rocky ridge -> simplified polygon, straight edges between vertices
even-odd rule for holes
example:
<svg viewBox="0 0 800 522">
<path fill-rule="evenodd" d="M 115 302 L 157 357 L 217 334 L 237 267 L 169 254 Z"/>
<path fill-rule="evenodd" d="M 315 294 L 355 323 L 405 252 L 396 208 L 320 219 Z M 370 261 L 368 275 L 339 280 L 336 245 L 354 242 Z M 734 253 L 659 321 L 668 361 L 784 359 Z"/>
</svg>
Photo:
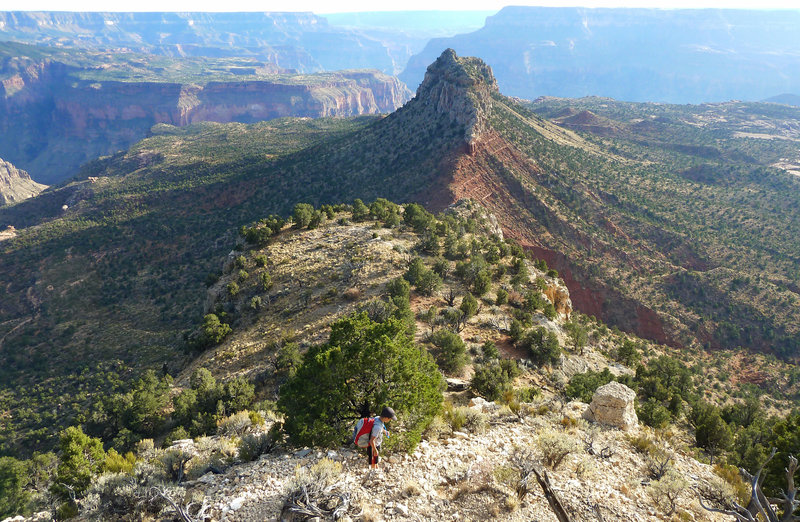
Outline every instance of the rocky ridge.
<svg viewBox="0 0 800 522">
<path fill-rule="evenodd" d="M 207 506 L 206 516 L 211 520 L 246 522 L 261 520 L 280 520 L 284 502 L 296 476 L 326 458 L 342 464 L 342 473 L 335 478 L 336 485 L 356 498 L 367 520 L 466 520 L 557 521 L 538 485 L 520 502 L 516 502 L 512 489 L 497 478 L 509 467 L 514 455 L 525 448 L 537 450 L 537 442 L 545 434 L 554 433 L 578 446 L 556 470 L 548 470 L 551 485 L 574 520 L 595 520 L 598 511 L 606 521 L 655 521 L 665 520 L 648 492 L 645 456 L 635 451 L 622 431 L 579 422 L 574 428 L 555 428 L 563 418 L 578 418 L 587 404 L 571 403 L 561 410 L 526 418 L 521 422 L 507 411 L 498 409 L 487 415 L 490 427 L 484 432 L 453 431 L 437 439 L 423 441 L 413 453 L 387 456 L 377 472 L 369 473 L 364 457 L 350 446 L 329 450 L 279 450 L 254 462 L 235 466 L 222 474 L 206 474 L 186 484 L 186 496 Z M 694 486 L 716 481 L 710 466 L 697 462 L 673 441 L 659 441 L 663 448 L 673 454 L 675 468 Z M 692 490 L 686 490 L 680 495 L 679 504 L 695 521 L 724 521 L 725 517 L 706 512 L 700 507 Z M 608 458 L 587 454 L 583 441 L 591 439 L 595 448 L 609 448 L 613 453 Z M 181 447 L 197 453 L 195 443 L 186 440 Z"/>
<path fill-rule="evenodd" d="M 476 142 L 488 131 L 488 115 L 491 108 L 491 94 L 499 91 L 490 67 L 481 60 L 473 57 L 458 57 L 453 49 L 446 49 L 428 68 L 423 81 L 417 91 L 417 98 L 424 100 L 425 105 L 432 105 L 438 113 L 445 115 L 452 121 L 465 128 L 465 140 L 472 150 Z"/>
<path fill-rule="evenodd" d="M 27 172 L 16 167 L 0 158 L 0 206 L 15 203 L 22 200 L 36 195 L 48 186 L 36 182 L 32 180 Z"/>
</svg>

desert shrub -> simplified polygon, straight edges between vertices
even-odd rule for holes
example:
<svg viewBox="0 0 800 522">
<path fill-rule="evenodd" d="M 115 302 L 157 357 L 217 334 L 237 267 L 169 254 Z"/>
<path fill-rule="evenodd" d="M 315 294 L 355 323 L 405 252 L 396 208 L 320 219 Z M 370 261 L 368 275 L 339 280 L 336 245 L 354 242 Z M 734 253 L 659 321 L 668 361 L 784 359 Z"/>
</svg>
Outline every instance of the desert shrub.
<svg viewBox="0 0 800 522">
<path fill-rule="evenodd" d="M 601 372 L 590 371 L 573 375 L 568 384 L 565 391 L 567 397 L 589 403 L 596 389 L 612 381 L 613 376 L 607 367 Z"/>
<path fill-rule="evenodd" d="M 196 442 L 196 447 L 199 454 L 191 460 L 191 465 L 188 469 L 187 478 L 194 480 L 210 471 L 217 473 L 221 472 L 232 464 L 238 454 L 238 447 L 234 440 L 226 437 L 200 437 Z"/>
<path fill-rule="evenodd" d="M 642 403 L 638 409 L 637 407 L 637 415 L 640 421 L 645 424 L 654 428 L 662 428 L 668 425 L 671 419 L 671 415 L 668 409 L 662 405 L 659 401 L 651 397 Z"/>
<path fill-rule="evenodd" d="M 241 439 L 238 446 L 238 452 L 239 458 L 243 461 L 248 462 L 256 460 L 261 455 L 271 453 L 280 440 L 280 433 L 279 426 L 275 423 L 268 433 L 253 433 L 245 434 Z"/>
<path fill-rule="evenodd" d="M 408 281 L 401 277 L 392 280 L 388 283 L 386 289 L 390 297 L 400 297 L 404 299 L 409 299 L 410 295 L 410 285 Z"/>
<path fill-rule="evenodd" d="M 342 472 L 342 464 L 326 457 L 309 467 L 303 467 L 298 465 L 295 471 L 294 476 L 287 485 L 287 489 L 291 491 L 299 489 L 313 484 L 324 488 L 334 483 Z"/>
<path fill-rule="evenodd" d="M 500 358 L 500 353 L 496 345 L 493 341 L 486 341 L 482 346 L 481 351 L 483 360 L 486 362 Z"/>
<path fill-rule="evenodd" d="M 150 518 L 146 515 L 154 515 L 158 513 L 165 507 L 166 501 L 153 492 L 153 487 L 159 485 L 158 474 L 146 468 L 137 467 L 137 471 L 133 473 L 106 473 L 102 475 L 93 483 L 83 507 L 92 512 L 101 519 L 121 519 L 132 516 L 138 519 Z"/>
<path fill-rule="evenodd" d="M 581 447 L 577 440 L 569 434 L 561 432 L 557 432 L 551 429 L 546 429 L 541 432 L 535 442 L 535 446 L 541 454 L 543 463 L 552 469 L 556 470 L 566 456 L 579 451 Z"/>
<path fill-rule="evenodd" d="M 733 509 L 735 502 L 745 506 L 748 502 L 742 502 L 737 499 L 735 490 L 729 483 L 722 478 L 715 475 L 708 480 L 700 482 L 697 486 L 698 494 L 714 507 L 718 509 Z"/>
<path fill-rule="evenodd" d="M 250 301 L 249 308 L 254 311 L 258 311 L 262 306 L 262 298 L 259 296 L 253 296 Z"/>
<path fill-rule="evenodd" d="M 256 266 L 262 268 L 266 266 L 268 260 L 266 255 L 262 254 L 261 254 L 254 256 L 254 261 Z"/>
<path fill-rule="evenodd" d="M 29 471 L 29 466 L 28 462 L 19 460 L 15 458 L 5 456 L 0 458 L 0 517 L 10 517 L 22 513 L 27 506 L 31 496 L 27 488 L 29 481 L 28 475 Z"/>
<path fill-rule="evenodd" d="M 744 506 L 748 504 L 751 496 L 751 485 L 743 479 L 739 469 L 735 466 L 721 463 L 716 463 L 713 467 L 714 473 L 730 487 L 734 498 L 739 504 Z M 727 488 L 718 488 L 721 489 L 727 492 Z"/>
<path fill-rule="evenodd" d="M 83 433 L 81 427 L 69 427 L 61 433 L 59 445 L 61 451 L 59 464 L 51 491 L 58 496 L 64 499 L 70 498 L 72 494 L 79 498 L 83 496 L 89 487 L 92 479 L 102 471 L 106 460 L 106 454 L 100 439 L 91 437 Z"/>
<path fill-rule="evenodd" d="M 252 426 L 263 426 L 266 422 L 265 418 L 261 411 L 252 410 L 247 413 L 251 422 Z"/>
<path fill-rule="evenodd" d="M 276 371 L 284 375 L 293 376 L 303 359 L 300 349 L 299 344 L 295 342 L 284 342 L 278 349 L 276 354 L 275 365 Z"/>
<path fill-rule="evenodd" d="M 635 435 L 630 435 L 626 436 L 626 440 L 630 443 L 633 449 L 637 452 L 643 455 L 656 455 L 660 450 L 657 444 L 651 437 L 643 433 Z"/>
<path fill-rule="evenodd" d="M 237 281 L 240 282 L 246 281 L 249 277 L 249 273 L 245 270 L 242 269 L 238 271 L 237 276 Z"/>
<path fill-rule="evenodd" d="M 238 255 L 234 260 L 234 267 L 238 269 L 242 269 L 246 267 L 247 261 L 246 257 L 242 255 Z"/>
<path fill-rule="evenodd" d="M 369 218 L 370 210 L 363 202 L 362 200 L 358 198 L 354 200 L 352 207 L 352 220 L 355 222 L 359 222 L 367 220 Z"/>
<path fill-rule="evenodd" d="M 431 336 L 431 341 L 439 350 L 439 365 L 442 370 L 447 373 L 454 374 L 460 373 L 468 362 L 465 344 L 459 335 L 446 329 L 440 329 Z"/>
<path fill-rule="evenodd" d="M 508 292 L 502 288 L 499 288 L 496 293 L 495 304 L 499 306 L 500 305 L 506 304 L 508 301 Z"/>
<path fill-rule="evenodd" d="M 438 415 L 433 418 L 428 426 L 425 430 L 424 434 L 426 439 L 431 440 L 438 440 L 443 435 L 450 432 L 450 427 L 446 420 L 441 416 Z"/>
<path fill-rule="evenodd" d="M 641 358 L 640 348 L 632 341 L 625 339 L 622 344 L 617 350 L 615 359 L 629 367 L 633 367 L 638 363 Z"/>
<path fill-rule="evenodd" d="M 109 448 L 104 465 L 104 470 L 114 473 L 129 473 L 134 468 L 136 461 L 136 457 L 132 452 L 128 452 L 123 455 L 119 454 L 114 448 Z"/>
<path fill-rule="evenodd" d="M 427 269 L 420 275 L 415 288 L 424 295 L 431 296 L 441 287 L 442 281 L 440 277 L 431 270 Z"/>
<path fill-rule="evenodd" d="M 270 290 L 273 284 L 273 281 L 271 276 L 268 272 L 264 271 L 259 274 L 259 284 L 262 290 L 266 291 Z"/>
<path fill-rule="evenodd" d="M 168 480 L 177 483 L 181 482 L 185 477 L 187 470 L 187 465 L 194 456 L 192 453 L 178 448 L 170 448 L 160 455 L 158 460 L 163 469 Z"/>
<path fill-rule="evenodd" d="M 688 482 L 682 477 L 680 473 L 673 468 L 668 471 L 662 478 L 651 483 L 647 490 L 648 495 L 650 496 L 656 506 L 669 518 L 676 511 L 678 504 L 678 499 L 681 494 L 688 486 Z"/>
<path fill-rule="evenodd" d="M 466 411 L 463 427 L 466 430 L 471 433 L 480 434 L 485 432 L 489 425 L 487 415 L 473 408 L 467 408 L 467 413 Z"/>
<path fill-rule="evenodd" d="M 443 418 L 452 431 L 459 431 L 462 429 L 466 422 L 468 407 L 457 407 L 448 402 L 445 405 L 443 413 Z"/>
<path fill-rule="evenodd" d="M 478 308 L 478 304 L 476 299 L 471 293 L 467 293 L 463 298 L 459 308 L 464 314 L 468 318 L 474 316 L 477 312 Z"/>
<path fill-rule="evenodd" d="M 314 215 L 314 208 L 312 205 L 305 203 L 299 203 L 294 206 L 292 216 L 292 220 L 296 228 L 306 228 L 310 223 Z"/>
<path fill-rule="evenodd" d="M 645 457 L 645 468 L 649 478 L 652 480 L 659 480 L 674 467 L 672 465 L 673 455 L 662 449 L 658 450 Z"/>
<path fill-rule="evenodd" d="M 235 297 L 239 294 L 240 290 L 240 289 L 239 285 L 234 281 L 230 281 L 226 287 L 227 294 L 230 298 L 234 298 Z"/>
<path fill-rule="evenodd" d="M 553 366 L 559 363 L 562 353 L 557 337 L 554 332 L 549 331 L 542 327 L 540 327 L 526 333 L 518 343 L 519 347 L 527 350 L 530 354 L 532 361 L 539 365 L 543 365 L 547 364 Z"/>
<path fill-rule="evenodd" d="M 217 434 L 228 436 L 241 436 L 252 427 L 252 423 L 249 411 L 244 410 L 220 419 L 217 424 Z"/>
<path fill-rule="evenodd" d="M 286 415 L 285 429 L 291 440 L 297 444 L 329 446 L 337 444 L 350 434 L 354 422 L 387 405 L 392 405 L 405 429 L 387 441 L 397 447 L 411 449 L 418 443 L 423 430 L 440 409 L 445 383 L 431 356 L 414 343 L 404 322 L 392 316 L 382 323 L 372 322 L 364 312 L 343 318 L 332 325 L 329 340 L 325 343 L 311 347 L 295 375 L 281 389 L 277 407 Z"/>
<path fill-rule="evenodd" d="M 509 360 L 495 360 L 476 366 L 474 375 L 470 383 L 471 389 L 478 395 L 490 401 L 495 401 L 501 398 L 506 390 L 511 389 L 513 379 L 519 375 L 520 371 L 515 361 Z"/>
</svg>

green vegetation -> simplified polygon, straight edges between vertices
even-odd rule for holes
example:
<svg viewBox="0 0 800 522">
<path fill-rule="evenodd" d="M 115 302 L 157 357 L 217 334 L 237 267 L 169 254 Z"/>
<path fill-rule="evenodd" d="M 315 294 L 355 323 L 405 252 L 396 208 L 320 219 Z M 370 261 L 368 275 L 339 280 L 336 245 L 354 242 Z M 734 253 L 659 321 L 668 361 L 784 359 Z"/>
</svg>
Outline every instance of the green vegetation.
<svg viewBox="0 0 800 522">
<path fill-rule="evenodd" d="M 393 406 L 405 430 L 389 440 L 393 446 L 411 450 L 419 442 L 422 432 L 441 407 L 444 383 L 430 355 L 418 348 L 408 336 L 406 327 L 399 319 L 389 318 L 381 323 L 373 322 L 363 313 L 342 319 L 333 324 L 328 342 L 312 347 L 294 376 L 282 387 L 278 405 L 286 415 L 285 428 L 291 440 L 298 444 L 311 444 L 325 446 L 337 445 L 347 438 L 356 420 L 377 412 L 384 406 Z"/>
</svg>

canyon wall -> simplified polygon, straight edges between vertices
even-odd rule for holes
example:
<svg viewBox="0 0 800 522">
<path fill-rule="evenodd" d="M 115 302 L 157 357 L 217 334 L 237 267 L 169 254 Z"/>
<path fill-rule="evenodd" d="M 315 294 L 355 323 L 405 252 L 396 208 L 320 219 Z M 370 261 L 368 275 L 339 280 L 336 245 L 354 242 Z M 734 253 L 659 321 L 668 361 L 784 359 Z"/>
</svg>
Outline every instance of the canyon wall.
<svg viewBox="0 0 800 522">
<path fill-rule="evenodd" d="M 285 76 L 254 80 L 209 82 L 203 85 L 162 82 L 129 82 L 80 80 L 71 66 L 47 61 L 28 65 L 3 79 L 0 93 L 0 155 L 27 171 L 39 182 L 50 184 L 67 179 L 86 161 L 124 149 L 146 136 L 154 124 L 163 123 L 180 126 L 203 121 L 247 123 L 281 117 L 304 117 L 349 116 L 392 112 L 408 100 L 410 92 L 396 78 L 374 71 L 347 71 L 295 77 Z"/>
</svg>

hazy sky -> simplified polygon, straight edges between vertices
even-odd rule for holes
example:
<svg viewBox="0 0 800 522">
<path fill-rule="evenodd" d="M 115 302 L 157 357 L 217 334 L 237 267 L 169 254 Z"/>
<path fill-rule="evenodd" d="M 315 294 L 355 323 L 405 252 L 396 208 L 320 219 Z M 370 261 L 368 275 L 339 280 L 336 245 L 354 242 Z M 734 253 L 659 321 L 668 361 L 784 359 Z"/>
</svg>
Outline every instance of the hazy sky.
<svg viewBox="0 0 800 522">
<path fill-rule="evenodd" d="M 800 7 L 798 0 L 546 0 L 530 2 L 522 1 L 470 0 L 406 0 L 402 2 L 378 2 L 366 0 L 341 0 L 337 1 L 309 0 L 269 0 L 265 2 L 249 0 L 118 0 L 112 3 L 108 0 L 2 0 L 0 10 L 99 11 L 312 11 L 316 13 L 370 11 L 425 10 L 490 10 L 499 9 L 505 5 L 578 6 L 591 7 L 650 7 L 671 8 L 700 7 L 755 8 L 789 8 L 796 9 Z"/>
</svg>

